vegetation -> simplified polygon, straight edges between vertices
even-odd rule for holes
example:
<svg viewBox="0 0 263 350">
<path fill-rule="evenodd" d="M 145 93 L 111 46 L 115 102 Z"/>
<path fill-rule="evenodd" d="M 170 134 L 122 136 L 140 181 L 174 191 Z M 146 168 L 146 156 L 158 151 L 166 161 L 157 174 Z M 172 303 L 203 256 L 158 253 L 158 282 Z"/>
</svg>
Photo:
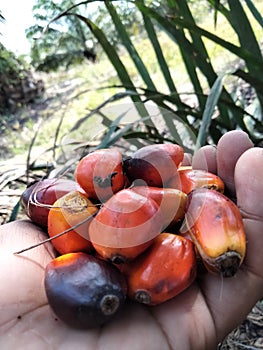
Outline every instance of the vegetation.
<svg viewBox="0 0 263 350">
<path fill-rule="evenodd" d="M 79 64 L 88 60 L 94 63 L 96 59 L 97 45 L 97 40 L 91 33 L 83 22 L 76 16 L 70 16 L 64 17 L 52 24 L 46 29 L 47 20 L 55 17 L 66 9 L 71 7 L 74 14 L 79 10 L 73 5 L 77 2 L 73 0 L 63 0 L 58 3 L 54 1 L 47 2 L 44 0 L 37 0 L 33 8 L 34 16 L 38 24 L 34 25 L 27 29 L 27 37 L 32 43 L 31 54 L 32 64 L 37 70 L 46 72 L 55 71 L 62 67 L 68 68 L 73 65 Z M 107 33 L 108 40 L 116 47 L 118 46 L 118 40 L 114 26 L 110 19 L 107 9 L 103 6 L 88 6 L 84 3 L 81 7 L 81 13 L 89 14 L 96 22 L 98 22 Z M 130 28 L 129 33 L 135 32 L 139 22 L 137 19 L 138 12 L 134 12 L 130 6 L 127 6 L 127 2 L 122 1 L 116 5 L 121 11 L 121 17 L 127 28 Z"/>
<path fill-rule="evenodd" d="M 207 143 L 215 142 L 228 130 L 239 128 L 247 132 L 256 144 L 262 139 L 262 113 L 263 101 L 262 90 L 263 80 L 262 76 L 263 60 L 260 45 L 261 36 L 256 36 L 254 29 L 257 25 L 262 32 L 263 19 L 254 2 L 249 0 L 242 2 L 238 0 L 224 1 L 207 0 L 206 12 L 213 15 L 214 29 L 206 28 L 200 24 L 200 13 L 196 14 L 195 8 L 196 2 L 184 0 L 149 1 L 139 0 L 127 2 L 131 11 L 142 21 L 140 27 L 142 31 L 141 37 L 147 38 L 150 45 L 151 59 L 146 61 L 147 52 L 138 49 L 138 36 L 132 36 L 117 4 L 123 2 L 100 1 L 100 7 L 109 14 L 110 22 L 114 27 L 114 32 L 118 37 L 118 45 L 114 44 L 100 20 L 88 10 L 94 1 L 88 0 L 65 9 L 52 19 L 45 30 L 50 31 L 53 25 L 63 20 L 70 20 L 72 31 L 76 29 L 75 23 L 81 24 L 101 47 L 117 73 L 118 83 L 111 86 L 119 93 L 111 98 L 115 101 L 129 95 L 143 123 L 134 123 L 120 131 L 119 123 L 123 118 L 123 113 L 119 114 L 109 132 L 107 145 L 111 144 L 121 137 L 138 142 L 145 139 L 154 142 L 168 140 L 179 143 L 185 147 L 199 147 Z M 179 55 L 184 65 L 188 80 L 184 83 L 176 76 L 171 58 L 167 56 L 168 49 L 162 43 L 163 35 L 168 35 L 174 58 Z M 245 81 L 252 93 L 249 101 L 243 100 L 234 89 L 230 89 L 229 80 L 237 86 L 239 81 Z M 161 111 L 157 126 L 149 115 L 146 105 L 150 101 Z M 227 57 L 232 64 L 228 67 L 220 61 L 220 57 Z M 225 25 L 225 33 L 215 34 L 223 21 Z M 160 118 L 165 127 L 164 134 L 159 132 Z M 187 103 L 186 95 L 192 95 L 191 103 Z M 104 117 L 103 121 L 108 128 L 109 118 Z M 210 48 L 218 53 L 216 61 Z M 182 134 L 179 130 L 182 124 L 186 127 Z M 72 129 L 74 130 L 82 124 L 78 123 Z M 160 74 L 156 75 L 157 70 Z"/>
<path fill-rule="evenodd" d="M 18 59 L 15 54 L 6 49 L 0 41 L 0 114 L 3 118 L 9 115 L 9 113 L 13 113 L 20 107 L 28 102 L 33 100 L 41 94 L 43 90 L 43 83 L 35 80 L 30 70 L 22 59 Z M 5 20 L 0 10 L 0 22 L 4 22 Z M 2 126 L 2 119 L 0 126 Z"/>
<path fill-rule="evenodd" d="M 0 115 L 4 116 L 15 112 L 24 105 L 29 102 L 31 102 L 41 95 L 43 91 L 44 87 L 42 81 L 37 81 L 33 76 L 31 71 L 27 67 L 26 63 L 16 57 L 13 53 L 9 51 L 0 43 Z"/>
<path fill-rule="evenodd" d="M 148 142 L 162 142 L 166 140 L 178 142 L 191 152 L 204 143 L 216 142 L 225 131 L 240 128 L 247 132 L 256 144 L 262 140 L 262 74 L 257 74 L 262 64 L 260 45 L 262 38 L 262 5 L 261 1 L 250 2 L 231 1 L 231 6 L 225 1 L 202 0 L 197 3 L 195 0 L 161 1 L 144 1 L 128 2 L 119 1 L 109 2 L 101 1 L 96 12 L 91 1 L 84 1 L 67 9 L 62 6 L 71 4 L 63 0 L 60 6 L 38 0 L 34 11 L 43 19 L 41 30 L 50 22 L 45 33 L 33 45 L 38 45 L 40 57 L 45 57 L 54 42 L 54 53 L 59 53 L 59 38 L 65 34 L 61 30 L 67 18 L 68 33 L 74 33 L 74 18 L 81 25 L 88 39 L 95 43 L 97 59 L 95 63 L 85 60 L 79 65 L 73 65 L 57 74 L 49 73 L 44 76 L 49 104 L 40 116 L 41 121 L 31 120 L 30 115 L 40 114 L 40 109 L 36 112 L 25 109 L 21 110 L 19 118 L 26 121 L 26 129 L 17 137 L 11 132 L 10 136 L 15 152 L 23 152 L 27 150 L 33 138 L 35 146 L 45 145 L 52 150 L 53 157 L 61 151 L 65 155 L 65 141 L 73 145 L 100 143 L 103 135 L 108 132 L 107 144 L 103 142 L 103 147 L 119 140 L 133 144 L 137 147 Z M 233 2 L 249 22 L 245 32 L 235 21 Z M 57 79 L 61 80 L 58 92 L 48 94 Z M 138 25 L 129 26 L 126 19 L 129 13 L 133 13 L 133 19 Z M 49 34 L 48 28 L 60 29 L 55 36 L 48 38 Z M 34 133 L 40 123 L 42 129 L 35 138 Z M 46 51 L 41 49 L 46 39 Z M 61 46 L 61 51 L 66 52 L 67 47 Z M 44 64 L 45 58 L 37 64 Z M 38 4 L 42 4 L 42 8 L 37 9 Z M 63 85 L 69 85 L 68 91 Z M 246 23 L 244 18 L 240 23 Z M 109 34 L 106 28 L 111 28 Z"/>
</svg>

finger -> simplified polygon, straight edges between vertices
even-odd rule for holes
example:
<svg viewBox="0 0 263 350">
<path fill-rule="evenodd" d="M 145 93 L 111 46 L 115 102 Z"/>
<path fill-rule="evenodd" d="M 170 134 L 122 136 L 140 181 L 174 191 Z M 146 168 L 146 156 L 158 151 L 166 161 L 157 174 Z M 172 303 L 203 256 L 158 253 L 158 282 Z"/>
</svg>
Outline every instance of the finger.
<svg viewBox="0 0 263 350">
<path fill-rule="evenodd" d="M 246 133 L 240 130 L 233 130 L 223 135 L 220 139 L 217 146 L 217 172 L 218 176 L 222 179 L 225 184 L 226 188 L 231 196 L 235 196 L 234 172 L 235 166 L 239 157 L 248 149 L 252 148 L 253 144 Z"/>
<path fill-rule="evenodd" d="M 184 157 L 182 162 L 181 165 L 182 166 L 191 166 L 192 160 L 192 155 L 189 153 L 184 153 Z"/>
<path fill-rule="evenodd" d="M 208 302 L 217 330 L 220 340 L 224 337 L 229 329 L 233 329 L 242 322 L 256 302 L 262 297 L 263 285 L 263 247 L 262 243 L 263 235 L 263 205 L 262 201 L 263 193 L 263 149 L 259 148 L 254 148 L 248 150 L 240 156 L 236 164 L 234 177 L 236 184 L 237 203 L 242 213 L 246 217 L 243 219 L 247 240 L 247 250 L 244 262 L 237 274 L 232 278 L 228 278 L 223 280 L 219 277 L 206 275 L 203 281 L 203 290 Z"/>
<path fill-rule="evenodd" d="M 0 318 L 0 325 L 9 321 L 37 307 L 46 303 L 46 298 L 43 286 L 44 267 L 54 256 L 54 251 L 49 243 L 20 255 L 13 255 L 15 251 L 41 241 L 46 237 L 42 231 L 34 225 L 28 221 L 17 221 L 0 226 L 0 307 L 1 311 Z"/>
<path fill-rule="evenodd" d="M 193 154 L 192 165 L 193 169 L 197 169 L 206 170 L 212 173 L 216 174 L 217 172 L 216 151 L 216 146 L 206 145 L 201 148 Z"/>
</svg>

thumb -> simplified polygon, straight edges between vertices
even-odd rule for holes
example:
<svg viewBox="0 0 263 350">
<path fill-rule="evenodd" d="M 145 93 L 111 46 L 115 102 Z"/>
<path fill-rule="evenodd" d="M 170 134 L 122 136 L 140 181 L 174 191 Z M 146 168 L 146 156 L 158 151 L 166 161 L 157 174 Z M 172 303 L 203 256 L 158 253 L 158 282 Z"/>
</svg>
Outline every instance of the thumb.
<svg viewBox="0 0 263 350">
<path fill-rule="evenodd" d="M 247 237 L 247 251 L 246 258 L 244 262 L 244 267 L 250 272 L 259 277 L 259 282 L 261 282 L 261 294 L 263 294 L 263 272 L 262 268 L 263 264 L 263 200 L 262 202 L 263 194 L 263 148 L 254 147 L 243 153 L 237 162 L 235 169 L 235 180 L 237 200 L 237 204 L 243 217 L 243 220 Z M 258 295 L 260 298 L 262 295 Z"/>
</svg>

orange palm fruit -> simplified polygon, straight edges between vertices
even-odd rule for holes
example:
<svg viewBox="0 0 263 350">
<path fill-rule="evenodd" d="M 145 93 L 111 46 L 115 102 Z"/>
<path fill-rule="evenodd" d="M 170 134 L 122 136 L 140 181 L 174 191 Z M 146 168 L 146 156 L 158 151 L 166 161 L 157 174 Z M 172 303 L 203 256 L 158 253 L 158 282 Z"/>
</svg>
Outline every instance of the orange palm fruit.
<svg viewBox="0 0 263 350">
<path fill-rule="evenodd" d="M 82 252 L 90 252 L 93 248 L 89 238 L 89 227 L 93 217 L 98 210 L 86 196 L 78 191 L 73 191 L 59 198 L 53 205 L 49 212 L 48 219 L 48 233 L 50 237 L 52 237 L 65 231 L 69 231 L 68 232 L 52 240 L 52 242 L 56 250 L 61 254 L 84 251 Z"/>
<path fill-rule="evenodd" d="M 154 144 L 143 147 L 135 152 L 131 157 L 126 159 L 123 164 L 124 170 L 127 176 L 130 181 L 134 181 L 139 179 L 145 182 L 148 186 L 159 187 L 166 187 L 166 183 L 176 174 L 177 169 L 182 161 L 184 156 L 184 152 L 182 147 L 176 144 Z"/>
<path fill-rule="evenodd" d="M 162 213 L 163 221 L 163 230 L 169 226 L 174 224 L 183 219 L 185 212 L 186 194 L 179 190 L 170 188 L 162 188 L 146 186 L 132 186 L 131 190 L 142 195 L 152 199 L 158 204 Z"/>
<path fill-rule="evenodd" d="M 186 212 L 185 219 L 187 228 L 206 267 L 210 272 L 219 273 L 224 277 L 230 277 L 235 274 L 243 261 L 246 249 L 246 239 L 243 224 L 242 217 L 238 208 L 231 200 L 221 193 L 216 191 L 203 188 L 194 190 L 188 195 L 186 205 Z"/>
<path fill-rule="evenodd" d="M 218 191 L 222 193 L 224 192 L 224 184 L 220 177 L 214 174 L 204 170 L 197 170 L 190 168 L 179 168 L 177 174 L 169 181 L 168 186 L 178 189 L 187 194 L 191 192 L 193 189 L 200 188 L 205 188 L 212 189 Z"/>
<path fill-rule="evenodd" d="M 114 193 L 118 191 L 124 187 L 125 179 L 122 168 L 122 153 L 116 148 L 111 148 L 107 149 L 100 149 L 92 152 L 82 158 L 76 167 L 75 172 L 75 179 L 88 195 L 89 198 L 104 201 L 110 197 Z"/>
<path fill-rule="evenodd" d="M 127 263 L 123 272 L 125 274 L 128 286 L 128 295 L 132 300 L 149 305 L 156 305 L 164 302 L 174 297 L 183 291 L 191 285 L 195 279 L 196 275 L 196 259 L 195 255 L 194 244 L 189 240 L 180 236 L 169 233 L 162 233 L 155 238 L 152 245 L 143 253 L 137 258 L 129 263 Z"/>
<path fill-rule="evenodd" d="M 92 221 L 89 230 L 91 241 L 95 249 L 100 256 L 115 263 L 122 263 L 128 260 L 133 259 L 145 250 L 152 242 L 155 237 L 161 232 L 162 226 L 162 216 L 158 205 L 151 199 L 136 193 L 129 189 L 123 189 L 112 196 L 101 208 L 96 216 Z"/>
</svg>

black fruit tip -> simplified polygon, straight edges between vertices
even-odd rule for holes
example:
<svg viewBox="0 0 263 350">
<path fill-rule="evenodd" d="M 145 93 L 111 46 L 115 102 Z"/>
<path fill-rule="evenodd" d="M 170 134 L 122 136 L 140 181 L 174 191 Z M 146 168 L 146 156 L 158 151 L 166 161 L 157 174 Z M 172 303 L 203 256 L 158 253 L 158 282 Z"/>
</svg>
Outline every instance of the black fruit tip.
<svg viewBox="0 0 263 350">
<path fill-rule="evenodd" d="M 117 255 L 113 256 L 110 260 L 113 264 L 117 264 L 117 265 L 125 263 L 127 259 L 124 257 L 120 255 Z"/>
<path fill-rule="evenodd" d="M 120 305 L 120 301 L 117 295 L 105 295 L 102 299 L 100 303 L 100 308 L 102 312 L 105 316 L 109 316 L 115 314 L 117 311 Z"/>
<path fill-rule="evenodd" d="M 220 273 L 223 277 L 233 277 L 237 272 L 240 266 L 241 262 L 241 257 L 239 253 L 234 251 L 230 251 L 221 255 L 217 258 L 216 259 L 216 266 L 217 266 Z"/>
<path fill-rule="evenodd" d="M 150 304 L 151 300 L 151 296 L 150 295 L 147 291 L 143 290 L 139 290 L 135 292 L 134 297 L 135 300 L 140 303 L 146 304 Z"/>
</svg>

